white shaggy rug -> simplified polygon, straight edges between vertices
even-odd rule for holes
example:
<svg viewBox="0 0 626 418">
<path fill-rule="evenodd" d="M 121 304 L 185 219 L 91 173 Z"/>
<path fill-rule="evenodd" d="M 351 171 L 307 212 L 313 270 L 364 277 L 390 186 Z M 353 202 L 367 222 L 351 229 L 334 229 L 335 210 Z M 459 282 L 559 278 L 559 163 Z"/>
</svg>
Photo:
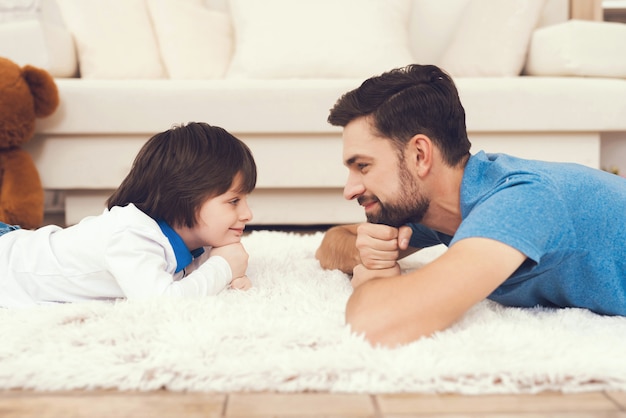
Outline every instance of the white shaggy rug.
<svg viewBox="0 0 626 418">
<path fill-rule="evenodd" d="M 504 393 L 532 393 L 548 390 L 571 392 L 598 390 L 626 390 L 626 318 L 603 317 L 578 309 L 557 310 L 504 308 L 488 301 L 475 306 L 455 327 L 396 349 L 374 348 L 344 326 L 344 307 L 351 290 L 348 277 L 337 271 L 323 271 L 313 256 L 323 234 L 301 235 L 257 230 L 243 239 L 251 256 L 249 274 L 255 287 L 247 292 L 230 290 L 199 300 L 70 304 L 39 307 L 27 310 L 0 309 L 0 389 L 52 390 L 89 389 L 152 390 L 162 388 L 177 391 L 323 391 L 352 393 L 443 392 L 471 394 Z M 416 268 L 439 254 L 440 249 L 412 256 L 403 268 Z"/>
</svg>

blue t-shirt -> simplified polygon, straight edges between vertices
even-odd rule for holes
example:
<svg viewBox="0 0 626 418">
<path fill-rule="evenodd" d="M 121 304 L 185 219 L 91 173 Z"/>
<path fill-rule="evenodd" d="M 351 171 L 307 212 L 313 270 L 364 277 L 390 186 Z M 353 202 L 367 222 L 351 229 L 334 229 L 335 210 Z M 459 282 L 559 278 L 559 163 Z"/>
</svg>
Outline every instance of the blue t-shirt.
<svg viewBox="0 0 626 418">
<path fill-rule="evenodd" d="M 515 248 L 527 256 L 527 260 L 502 284 L 488 298 L 508 306 L 532 307 L 537 305 L 551 307 L 582 307 L 601 314 L 626 316 L 626 178 L 576 164 L 546 162 L 521 159 L 502 154 L 488 154 L 480 152 L 470 157 L 463 176 L 460 195 L 462 222 L 453 237 L 429 229 L 419 224 L 411 224 L 413 231 L 410 245 L 417 249 L 442 243 L 450 246 L 463 238 L 480 237 L 494 239 Z"/>
</svg>

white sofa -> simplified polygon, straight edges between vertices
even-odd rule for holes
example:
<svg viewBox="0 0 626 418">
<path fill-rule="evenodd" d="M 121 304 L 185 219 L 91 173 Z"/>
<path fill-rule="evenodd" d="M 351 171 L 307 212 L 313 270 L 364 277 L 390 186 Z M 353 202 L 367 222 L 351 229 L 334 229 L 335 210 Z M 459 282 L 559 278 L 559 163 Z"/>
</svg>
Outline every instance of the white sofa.
<svg viewBox="0 0 626 418">
<path fill-rule="evenodd" d="M 589 33 L 569 25 L 569 0 L 529 0 L 529 6 L 510 14 L 511 1 L 449 0 L 387 0 L 379 11 L 371 0 L 354 1 L 349 9 L 349 0 L 317 0 L 312 3 L 288 0 L 177 0 L 175 9 L 171 0 L 110 0 L 106 10 L 90 10 L 85 0 L 43 0 L 37 38 L 49 43 L 52 26 L 56 45 L 43 47 L 37 64 L 54 70 L 62 104 L 55 114 L 38 122 L 37 134 L 27 146 L 33 156 L 46 189 L 63 192 L 66 224 L 73 224 L 85 216 L 102 212 L 106 198 L 125 176 L 138 149 L 152 135 L 184 121 L 203 121 L 223 127 L 248 143 L 258 163 L 258 187 L 250 198 L 256 225 L 336 224 L 363 221 L 362 209 L 341 197 L 346 173 L 341 161 L 341 131 L 326 122 L 328 111 L 340 95 L 356 87 L 367 77 L 409 62 L 438 64 L 453 74 L 466 110 L 468 131 L 475 150 L 510 153 L 531 158 L 576 162 L 600 168 L 601 139 L 607 135 L 614 139 L 626 136 L 626 73 L 614 51 L 626 45 L 622 27 L 600 28 L 589 40 Z M 114 15 L 117 3 L 134 10 L 123 16 L 147 13 L 154 45 L 138 44 L 138 52 L 119 57 L 109 50 L 118 42 L 133 39 L 124 29 L 121 16 L 113 34 L 98 26 Z M 156 51 L 158 64 L 141 66 L 150 60 L 146 51 Z M 587 41 L 600 39 L 608 47 L 578 42 L 583 35 Z M 319 33 L 314 36 L 305 30 L 312 20 Z M 272 7 L 296 7 L 278 14 Z M 53 62 L 69 55 L 77 62 Z M 213 38 L 198 40 L 193 31 Z M 367 22 L 378 12 L 381 22 Z M 538 3 L 541 7 L 537 19 L 532 16 Z M 600 59 L 589 59 L 600 48 Z M 94 23 L 81 13 L 96 16 Z M 492 10 L 484 14 L 486 3 Z M 342 27 L 348 31 L 333 32 Z"/>
</svg>

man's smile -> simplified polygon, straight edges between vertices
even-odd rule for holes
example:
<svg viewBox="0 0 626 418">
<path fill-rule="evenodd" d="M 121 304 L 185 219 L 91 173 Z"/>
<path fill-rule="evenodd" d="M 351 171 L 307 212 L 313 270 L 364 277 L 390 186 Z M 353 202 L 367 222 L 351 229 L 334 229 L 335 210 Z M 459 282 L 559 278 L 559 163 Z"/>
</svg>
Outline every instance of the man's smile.
<svg viewBox="0 0 626 418">
<path fill-rule="evenodd" d="M 380 202 L 376 199 L 372 199 L 363 197 L 359 197 L 357 200 L 360 205 L 364 207 L 365 211 L 367 212 L 373 209 L 375 205 Z"/>
</svg>

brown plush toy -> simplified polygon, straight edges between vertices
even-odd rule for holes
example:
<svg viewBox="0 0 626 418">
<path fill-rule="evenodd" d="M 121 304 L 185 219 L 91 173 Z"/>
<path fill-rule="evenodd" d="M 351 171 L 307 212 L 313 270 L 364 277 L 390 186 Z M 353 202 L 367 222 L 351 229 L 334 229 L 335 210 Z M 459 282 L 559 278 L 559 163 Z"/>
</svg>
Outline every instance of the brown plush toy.
<svg viewBox="0 0 626 418">
<path fill-rule="evenodd" d="M 27 65 L 22 68 L 11 60 L 0 57 L 0 221 L 6 223 L 20 226 L 27 229 L 37 228 L 43 223 L 44 203 L 44 194 L 38 171 L 30 155 L 20 147 L 34 136 L 36 119 L 48 116 L 55 111 L 59 103 L 59 97 L 57 87 L 52 76 L 45 70 Z"/>
</svg>

